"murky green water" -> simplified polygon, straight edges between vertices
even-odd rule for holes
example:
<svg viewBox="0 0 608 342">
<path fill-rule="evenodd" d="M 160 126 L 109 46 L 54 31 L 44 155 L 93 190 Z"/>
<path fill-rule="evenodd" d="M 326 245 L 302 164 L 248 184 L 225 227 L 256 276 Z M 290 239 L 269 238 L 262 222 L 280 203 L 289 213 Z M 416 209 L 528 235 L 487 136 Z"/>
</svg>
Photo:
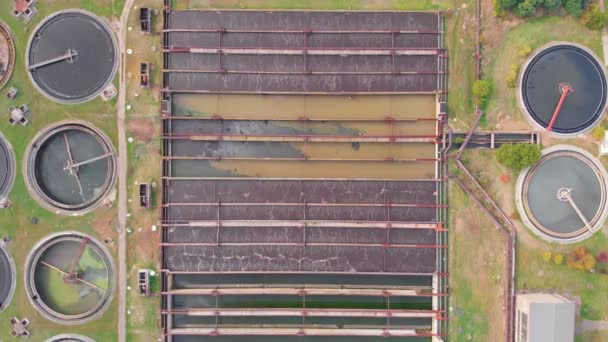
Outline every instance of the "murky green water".
<svg viewBox="0 0 608 342">
<path fill-rule="evenodd" d="M 69 240 L 55 243 L 43 252 L 36 267 L 35 284 L 41 300 L 54 311 L 67 315 L 75 315 L 82 314 L 96 307 L 100 302 L 109 286 L 108 268 L 102 258 L 93 247 L 87 246 L 75 269 L 79 278 L 90 284 L 78 281 L 73 283 L 64 281 L 64 274 L 70 272 L 78 258 L 82 245 L 80 241 Z"/>
</svg>

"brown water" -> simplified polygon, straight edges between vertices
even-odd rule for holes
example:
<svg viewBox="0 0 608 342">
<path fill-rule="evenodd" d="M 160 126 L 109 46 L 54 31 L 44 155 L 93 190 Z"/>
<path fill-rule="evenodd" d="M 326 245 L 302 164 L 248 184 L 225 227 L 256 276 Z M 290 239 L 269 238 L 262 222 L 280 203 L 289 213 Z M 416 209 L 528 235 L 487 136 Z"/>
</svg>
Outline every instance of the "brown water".
<svg viewBox="0 0 608 342">
<path fill-rule="evenodd" d="M 220 116 L 225 119 L 237 120 L 243 125 L 225 124 L 233 128 L 226 134 L 276 134 L 283 135 L 306 134 L 334 134 L 342 136 L 354 136 L 375 135 L 388 137 L 398 135 L 435 135 L 437 122 L 431 121 L 386 122 L 387 116 L 399 120 L 432 119 L 436 118 L 436 99 L 434 95 L 379 95 L 347 96 L 293 95 L 287 96 L 261 95 L 174 94 L 173 99 L 173 116 L 204 117 Z M 200 151 L 204 148 L 193 144 L 187 155 L 198 156 L 208 154 L 238 157 L 285 157 L 297 158 L 305 156 L 311 159 L 326 159 L 322 161 L 234 160 L 208 161 L 204 160 L 175 160 L 171 163 L 174 177 L 228 177 L 295 178 L 310 179 L 321 178 L 394 179 L 435 179 L 435 163 L 431 161 L 404 161 L 406 160 L 435 158 L 435 145 L 428 143 L 347 143 L 326 142 L 262 143 L 255 144 L 243 142 L 240 146 L 233 143 L 223 148 L 216 146 L 213 151 Z M 204 131 L 199 120 L 190 119 L 178 121 L 172 131 L 176 134 L 197 134 Z M 313 120 L 328 120 L 309 122 L 296 121 L 304 117 Z M 400 162 L 384 161 L 391 158 Z"/>
<path fill-rule="evenodd" d="M 303 117 L 322 120 L 349 120 L 365 119 L 382 120 L 387 116 L 399 119 L 436 118 L 436 100 L 435 95 L 380 95 L 340 96 L 305 95 L 229 95 L 207 94 L 176 94 L 172 96 L 173 106 L 173 114 L 177 116 L 197 116 L 208 117 L 219 115 L 224 118 L 274 120 L 296 120 Z"/>
</svg>

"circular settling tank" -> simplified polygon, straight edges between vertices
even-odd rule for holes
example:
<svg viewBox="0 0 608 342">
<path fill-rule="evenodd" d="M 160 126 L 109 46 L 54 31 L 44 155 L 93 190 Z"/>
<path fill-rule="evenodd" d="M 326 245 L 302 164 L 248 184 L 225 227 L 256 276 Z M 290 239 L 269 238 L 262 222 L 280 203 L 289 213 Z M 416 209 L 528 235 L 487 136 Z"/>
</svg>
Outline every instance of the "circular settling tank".
<svg viewBox="0 0 608 342">
<path fill-rule="evenodd" d="M 109 138 L 98 129 L 88 123 L 71 121 L 58 123 L 45 128 L 37 135 L 27 148 L 24 170 L 25 177 L 30 191 L 34 198 L 43 206 L 58 213 L 68 214 L 83 213 L 92 210 L 106 198 L 113 185 L 115 177 L 115 153 Z"/>
<path fill-rule="evenodd" d="M 583 150 L 568 146 L 556 146 L 544 151 L 541 159 L 537 164 L 521 174 L 517 183 L 517 204 L 522 218 L 528 227 L 538 235 L 550 241 L 566 243 L 579 241 L 590 236 L 601 227 L 606 215 L 606 171 L 598 160 Z"/>
<path fill-rule="evenodd" d="M 114 288 L 114 267 L 108 251 L 96 240 L 89 236 L 76 232 L 62 232 L 45 238 L 36 245 L 27 259 L 25 280 L 29 298 L 36 309 L 49 319 L 58 323 L 67 324 L 79 324 L 93 319 L 100 315 L 110 304 Z"/>
<path fill-rule="evenodd" d="M 87 337 L 81 335 L 73 334 L 61 334 L 63 335 L 58 335 L 51 338 L 45 341 L 46 342 L 95 342 L 95 341 Z"/>
<path fill-rule="evenodd" d="M 0 132 L 0 201 L 4 200 L 8 195 L 12 187 L 14 181 L 15 171 L 15 159 L 14 152 L 10 144 Z"/>
<path fill-rule="evenodd" d="M 0 21 L 0 90 L 7 83 L 11 76 L 14 67 L 15 49 L 13 40 L 7 25 L 4 22 Z"/>
<path fill-rule="evenodd" d="M 52 100 L 63 103 L 79 103 L 87 101 L 99 95 L 112 80 L 116 71 L 118 58 L 117 53 L 117 44 L 109 26 L 100 18 L 88 12 L 80 10 L 68 10 L 55 13 L 44 19 L 35 29 L 30 39 L 26 53 L 26 67 L 31 80 L 40 91 Z"/>
<path fill-rule="evenodd" d="M 602 118 L 606 105 L 607 88 L 606 76 L 603 66 L 594 54 L 588 49 L 582 46 L 568 43 L 554 43 L 538 49 L 522 68 L 519 92 L 520 104 L 532 122 L 544 129 L 552 131 L 556 135 L 568 136 L 588 131 Z"/>
<path fill-rule="evenodd" d="M 12 259 L 4 247 L 0 246 L 0 312 L 4 310 L 9 305 L 13 295 L 15 287 L 16 281 L 16 271 L 15 266 Z"/>
</svg>

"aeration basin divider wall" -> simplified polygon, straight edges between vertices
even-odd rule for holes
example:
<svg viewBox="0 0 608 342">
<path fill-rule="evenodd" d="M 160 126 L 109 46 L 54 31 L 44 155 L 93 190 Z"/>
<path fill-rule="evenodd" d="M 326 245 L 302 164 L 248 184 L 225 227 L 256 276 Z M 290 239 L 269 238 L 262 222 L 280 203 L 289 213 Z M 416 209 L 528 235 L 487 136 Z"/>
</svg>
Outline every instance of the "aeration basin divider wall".
<svg viewBox="0 0 608 342">
<path fill-rule="evenodd" d="M 443 17 L 437 12 L 172 11 L 167 2 L 163 33 L 164 55 L 162 101 L 163 172 L 162 191 L 162 333 L 166 341 L 184 342 L 205 336 L 210 340 L 244 335 L 253 341 L 287 335 L 314 336 L 416 337 L 439 338 L 445 335 L 446 297 L 444 198 L 443 152 L 439 147 L 446 95 L 447 54 L 443 47 Z"/>
</svg>

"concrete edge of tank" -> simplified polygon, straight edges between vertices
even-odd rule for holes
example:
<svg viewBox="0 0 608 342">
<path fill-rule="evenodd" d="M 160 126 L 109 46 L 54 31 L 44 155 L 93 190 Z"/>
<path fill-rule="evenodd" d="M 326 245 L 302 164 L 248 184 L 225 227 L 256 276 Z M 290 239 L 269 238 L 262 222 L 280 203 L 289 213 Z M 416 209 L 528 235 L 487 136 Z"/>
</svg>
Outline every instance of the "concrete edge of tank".
<svg viewBox="0 0 608 342">
<path fill-rule="evenodd" d="M 15 45 L 12 33 L 10 28 L 6 22 L 0 20 L 0 33 L 6 36 L 9 41 L 9 61 L 8 70 L 0 79 L 0 89 L 1 91 L 11 78 L 14 70 L 16 56 Z"/>
<path fill-rule="evenodd" d="M 601 229 L 608 215 L 608 203 L 604 205 L 602 212 L 592 232 L 587 231 L 580 235 L 570 238 L 563 239 L 551 236 L 536 227 L 531 221 L 526 213 L 523 203 L 523 189 L 524 181 L 528 174 L 531 168 L 530 167 L 521 171 L 516 181 L 515 192 L 516 208 L 525 227 L 535 235 L 548 242 L 562 244 L 570 244 L 582 241 L 593 235 Z M 604 184 L 608 184 L 608 172 L 597 158 L 587 151 L 576 146 L 560 144 L 546 148 L 542 152 L 543 157 L 551 153 L 561 151 L 569 151 L 579 153 L 585 157 L 596 166 L 601 173 L 603 177 Z"/>
<path fill-rule="evenodd" d="M 0 132 L 0 140 L 6 147 L 8 151 L 11 161 L 9 166 L 10 170 L 9 178 L 8 183 L 6 190 L 0 193 L 0 202 L 7 200 L 14 184 L 16 176 L 17 168 L 17 164 L 16 157 L 14 149 L 8 139 L 4 136 L 2 132 Z"/>
<path fill-rule="evenodd" d="M 9 291 L 7 298 L 0 309 L 0 313 L 1 312 L 7 309 L 12 301 L 16 287 L 17 283 L 17 272 L 14 260 L 12 256 L 6 248 L 2 245 L 0 245 L 0 253 L 5 254 L 8 260 L 10 271 L 13 276 Z"/>
<path fill-rule="evenodd" d="M 110 138 L 100 129 L 88 122 L 81 120 L 62 120 L 48 125 L 39 130 L 37 134 L 33 137 L 26 147 L 22 164 L 22 171 L 25 184 L 28 192 L 36 202 L 44 208 L 56 214 L 74 216 L 78 216 L 86 214 L 98 208 L 111 194 L 116 182 L 117 174 L 117 169 L 116 150 Z M 68 210 L 56 207 L 45 199 L 39 192 L 38 187 L 34 187 L 34 183 L 31 177 L 29 168 L 33 144 L 53 130 L 62 126 L 71 124 L 82 125 L 90 129 L 98 135 L 110 149 L 115 154 L 112 158 L 113 162 L 111 179 L 108 182 L 106 191 L 99 199 L 87 207 L 80 210 Z"/>
<path fill-rule="evenodd" d="M 521 66 L 519 72 L 516 90 L 517 103 L 520 111 L 529 123 L 530 123 L 537 129 L 545 133 L 546 128 L 537 123 L 527 109 L 524 102 L 522 90 L 524 74 L 530 63 L 535 57 L 548 48 L 559 45 L 569 45 L 579 48 L 588 53 L 596 60 L 601 68 L 603 76 L 608 86 L 608 76 L 605 65 L 602 61 L 590 48 L 578 43 L 566 41 L 552 41 L 537 48 L 528 56 L 526 60 Z M 600 114 L 590 126 L 580 131 L 572 133 L 560 133 L 552 131 L 549 134 L 555 137 L 564 139 L 577 138 L 591 131 L 603 118 L 604 114 Z M 608 107 L 608 94 L 605 94 L 606 98 L 603 108 L 601 112 L 605 113 Z"/>
<path fill-rule="evenodd" d="M 85 336 L 77 334 L 60 334 L 62 335 L 57 335 L 50 338 L 44 341 L 45 342 L 55 342 L 60 341 L 63 339 L 73 339 L 78 340 L 84 342 L 95 342 L 95 340 Z"/>
<path fill-rule="evenodd" d="M 31 83 L 37 91 L 51 101 L 62 104 L 80 104 L 92 100 L 101 94 L 103 90 L 111 84 L 116 76 L 120 57 L 118 41 L 115 34 L 114 30 L 112 30 L 110 23 L 103 17 L 97 15 L 89 11 L 81 9 L 74 8 L 72 9 L 66 9 L 55 12 L 42 19 L 34 28 L 27 42 L 24 57 L 24 65 L 25 71 Z M 97 20 L 99 24 L 103 26 L 108 31 L 114 46 L 114 62 L 112 67 L 111 76 L 101 88 L 97 92 L 82 99 L 74 100 L 65 100 L 59 99 L 51 95 L 40 87 L 35 81 L 31 73 L 27 68 L 29 63 L 30 47 L 35 34 L 40 30 L 40 28 L 50 20 L 57 16 L 68 13 L 73 13 L 75 12 L 80 13 L 91 17 Z"/>
<path fill-rule="evenodd" d="M 101 315 L 107 311 L 114 299 L 116 288 L 116 267 L 112 256 L 108 249 L 98 240 L 90 235 L 76 231 L 59 231 L 61 232 L 51 233 L 41 238 L 31 249 L 26 259 L 24 271 L 24 283 L 29 302 L 35 308 L 37 312 L 50 321 L 58 324 L 67 325 L 77 325 L 89 322 L 98 319 Z M 86 317 L 70 320 L 63 319 L 55 316 L 56 312 L 53 310 L 48 311 L 32 298 L 36 293 L 32 287 L 34 269 L 32 269 L 32 264 L 34 259 L 45 245 L 55 239 L 63 237 L 61 236 L 75 236 L 83 238 L 86 237 L 100 248 L 106 255 L 111 279 L 106 299 L 102 305 L 94 309 L 92 313 L 87 315 Z"/>
</svg>

